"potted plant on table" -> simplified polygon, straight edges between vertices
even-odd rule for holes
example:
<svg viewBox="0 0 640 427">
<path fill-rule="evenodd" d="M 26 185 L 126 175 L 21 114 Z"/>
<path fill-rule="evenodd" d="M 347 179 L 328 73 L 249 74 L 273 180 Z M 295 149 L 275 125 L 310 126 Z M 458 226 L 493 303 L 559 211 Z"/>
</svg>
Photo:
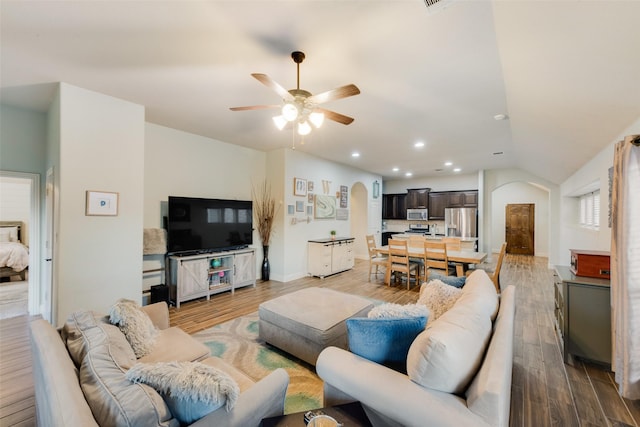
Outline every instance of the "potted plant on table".
<svg viewBox="0 0 640 427">
<path fill-rule="evenodd" d="M 331 238 L 331 240 L 335 240 L 336 238 L 336 230 L 331 230 L 330 232 Z"/>
<path fill-rule="evenodd" d="M 268 258 L 268 254 L 270 239 L 272 235 L 274 223 L 277 212 L 277 207 L 275 199 L 272 194 L 270 186 L 265 179 L 260 185 L 252 187 L 253 211 L 256 222 L 256 227 L 259 235 L 262 242 L 263 250 L 262 276 L 261 277 L 263 281 L 268 281 L 270 274 L 270 266 Z"/>
</svg>

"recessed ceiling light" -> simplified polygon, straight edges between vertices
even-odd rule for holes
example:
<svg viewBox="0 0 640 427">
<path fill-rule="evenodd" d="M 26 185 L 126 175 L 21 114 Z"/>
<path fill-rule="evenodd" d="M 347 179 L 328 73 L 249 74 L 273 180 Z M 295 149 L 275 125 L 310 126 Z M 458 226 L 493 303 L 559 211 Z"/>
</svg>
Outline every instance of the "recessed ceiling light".
<svg viewBox="0 0 640 427">
<path fill-rule="evenodd" d="M 393 167 L 392 170 L 394 172 L 398 172 L 399 170 L 399 168 L 397 167 Z"/>
<path fill-rule="evenodd" d="M 421 141 L 417 142 L 414 145 L 415 148 L 420 148 L 424 147 L 425 143 Z"/>
<path fill-rule="evenodd" d="M 509 119 L 507 118 L 509 117 L 505 114 L 498 114 L 494 116 L 494 119 L 498 121 L 505 120 Z"/>
<path fill-rule="evenodd" d="M 433 171 L 438 172 L 440 172 L 444 170 L 442 168 L 438 168 Z"/>
<path fill-rule="evenodd" d="M 499 152 L 494 152 L 493 155 L 501 155 L 504 153 L 501 151 L 497 151 Z"/>
<path fill-rule="evenodd" d="M 449 161 L 448 161 L 443 164 L 446 166 L 452 166 L 453 163 Z"/>
<path fill-rule="evenodd" d="M 405 175 L 406 177 L 410 177 L 412 176 L 412 172 L 406 172 Z"/>
<path fill-rule="evenodd" d="M 456 172 L 460 172 L 461 170 L 461 168 L 454 168 L 453 171 Z"/>
<path fill-rule="evenodd" d="M 355 158 L 356 158 L 360 156 L 360 153 L 358 152 L 354 152 L 350 155 Z"/>
</svg>

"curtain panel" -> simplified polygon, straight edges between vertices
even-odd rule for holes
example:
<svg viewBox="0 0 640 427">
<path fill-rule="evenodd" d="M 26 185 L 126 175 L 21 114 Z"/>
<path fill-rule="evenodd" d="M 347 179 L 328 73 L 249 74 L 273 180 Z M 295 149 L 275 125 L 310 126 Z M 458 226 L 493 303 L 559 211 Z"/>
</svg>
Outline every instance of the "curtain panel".
<svg viewBox="0 0 640 427">
<path fill-rule="evenodd" d="M 621 396 L 630 399 L 640 399 L 640 134 L 627 137 L 615 146 L 612 194 L 611 295 L 613 341 L 612 369 L 615 373 L 615 378 Z"/>
</svg>

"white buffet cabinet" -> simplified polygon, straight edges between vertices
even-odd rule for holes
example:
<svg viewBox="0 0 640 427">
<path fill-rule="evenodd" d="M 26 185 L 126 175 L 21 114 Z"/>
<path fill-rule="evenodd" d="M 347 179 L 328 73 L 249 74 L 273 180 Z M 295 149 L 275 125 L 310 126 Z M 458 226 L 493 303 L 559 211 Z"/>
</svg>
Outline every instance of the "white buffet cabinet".
<svg viewBox="0 0 640 427">
<path fill-rule="evenodd" d="M 209 299 L 210 295 L 229 290 L 233 293 L 235 289 L 250 285 L 256 286 L 256 274 L 255 251 L 252 247 L 236 250 L 184 256 L 173 255 L 169 257 L 168 270 L 168 281 L 170 289 L 171 298 L 179 309 L 181 302 L 203 297 Z"/>
<path fill-rule="evenodd" d="M 310 275 L 322 278 L 326 276 L 348 270 L 354 267 L 354 238 L 339 237 L 334 239 L 320 239 L 308 241 L 308 270 Z"/>
</svg>

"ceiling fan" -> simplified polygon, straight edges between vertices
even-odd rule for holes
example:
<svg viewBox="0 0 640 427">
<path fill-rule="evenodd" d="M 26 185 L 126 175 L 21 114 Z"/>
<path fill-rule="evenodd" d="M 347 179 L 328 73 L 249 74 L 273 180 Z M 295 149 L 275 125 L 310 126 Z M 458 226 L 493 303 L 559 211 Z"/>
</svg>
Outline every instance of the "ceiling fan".
<svg viewBox="0 0 640 427">
<path fill-rule="evenodd" d="M 240 107 L 231 107 L 230 110 L 237 111 L 253 110 L 275 108 L 281 108 L 281 115 L 273 117 L 274 122 L 281 131 L 289 123 L 297 124 L 297 130 L 300 135 L 308 135 L 312 130 L 311 125 L 318 129 L 326 118 L 347 125 L 353 122 L 353 118 L 336 112 L 319 107 L 319 105 L 331 101 L 356 95 L 361 91 L 353 84 L 347 85 L 314 95 L 307 91 L 300 88 L 300 64 L 305 58 L 305 53 L 295 50 L 290 56 L 297 65 L 297 85 L 296 89 L 287 90 L 265 74 L 256 73 L 250 74 L 257 80 L 277 93 L 283 100 L 283 105 L 259 105 Z"/>
</svg>

